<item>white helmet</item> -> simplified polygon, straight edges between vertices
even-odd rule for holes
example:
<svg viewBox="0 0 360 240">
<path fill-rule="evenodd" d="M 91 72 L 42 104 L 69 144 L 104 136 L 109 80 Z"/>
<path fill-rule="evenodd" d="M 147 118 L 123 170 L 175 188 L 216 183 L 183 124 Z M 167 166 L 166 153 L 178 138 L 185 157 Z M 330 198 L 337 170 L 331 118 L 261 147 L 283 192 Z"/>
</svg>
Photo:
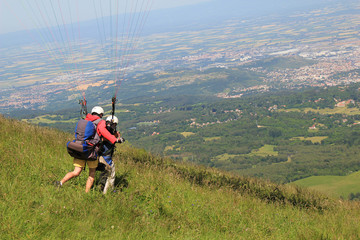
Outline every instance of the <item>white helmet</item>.
<svg viewBox="0 0 360 240">
<path fill-rule="evenodd" d="M 104 112 L 103 108 L 99 106 L 96 106 L 92 108 L 91 112 L 92 114 L 95 113 L 99 115 L 102 114 L 104 114 Z"/>
<path fill-rule="evenodd" d="M 110 121 L 109 122 L 118 124 L 118 122 L 119 122 L 117 117 L 115 116 L 110 115 L 110 117 L 109 115 L 106 119 L 106 121 Z"/>
</svg>

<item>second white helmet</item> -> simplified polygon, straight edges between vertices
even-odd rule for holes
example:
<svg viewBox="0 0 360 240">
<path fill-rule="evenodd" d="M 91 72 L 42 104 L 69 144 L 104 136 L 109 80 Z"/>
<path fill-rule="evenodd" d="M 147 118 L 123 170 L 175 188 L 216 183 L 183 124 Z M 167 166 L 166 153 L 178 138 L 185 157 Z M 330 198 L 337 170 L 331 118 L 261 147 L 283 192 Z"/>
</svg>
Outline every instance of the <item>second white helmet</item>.
<svg viewBox="0 0 360 240">
<path fill-rule="evenodd" d="M 92 108 L 91 113 L 95 113 L 101 115 L 99 114 L 104 114 L 104 112 L 103 108 L 99 106 L 96 106 Z"/>
<path fill-rule="evenodd" d="M 106 121 L 110 121 L 109 122 L 118 124 L 118 122 L 119 122 L 117 117 L 115 116 L 110 115 L 110 117 L 109 115 L 106 119 Z"/>
</svg>

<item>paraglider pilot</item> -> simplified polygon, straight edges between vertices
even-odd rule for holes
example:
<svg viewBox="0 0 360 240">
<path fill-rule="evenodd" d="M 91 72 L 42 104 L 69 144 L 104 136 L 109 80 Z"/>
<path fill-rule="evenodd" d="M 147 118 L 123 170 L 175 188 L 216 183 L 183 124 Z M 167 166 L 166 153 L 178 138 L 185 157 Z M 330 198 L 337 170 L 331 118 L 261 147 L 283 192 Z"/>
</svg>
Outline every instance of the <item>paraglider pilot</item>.
<svg viewBox="0 0 360 240">
<path fill-rule="evenodd" d="M 106 194 L 108 190 L 114 189 L 115 177 L 115 165 L 112 158 L 115 149 L 115 145 L 113 142 L 103 139 L 102 147 L 99 153 L 100 156 L 99 161 L 99 165 L 97 169 L 103 172 L 100 177 L 100 183 L 102 186 L 103 193 Z M 126 140 L 121 137 L 119 132 L 115 129 L 119 121 L 117 117 L 111 115 L 106 118 L 106 128 L 112 135 L 116 137 L 117 141 L 114 143 L 122 143 Z"/>
</svg>

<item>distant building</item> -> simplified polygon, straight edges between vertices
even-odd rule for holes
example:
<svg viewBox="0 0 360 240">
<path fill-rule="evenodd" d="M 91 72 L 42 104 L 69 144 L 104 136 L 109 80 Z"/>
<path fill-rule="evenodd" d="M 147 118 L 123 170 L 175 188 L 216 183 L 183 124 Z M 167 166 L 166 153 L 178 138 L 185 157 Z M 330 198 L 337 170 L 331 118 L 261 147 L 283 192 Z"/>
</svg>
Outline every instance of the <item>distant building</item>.
<svg viewBox="0 0 360 240">
<path fill-rule="evenodd" d="M 346 107 L 347 105 L 353 103 L 351 104 L 355 104 L 355 101 L 351 99 L 348 100 L 339 102 L 334 106 L 339 107 Z"/>
<path fill-rule="evenodd" d="M 315 130 L 316 129 L 316 125 L 314 124 L 310 127 L 308 128 L 311 130 Z"/>
</svg>

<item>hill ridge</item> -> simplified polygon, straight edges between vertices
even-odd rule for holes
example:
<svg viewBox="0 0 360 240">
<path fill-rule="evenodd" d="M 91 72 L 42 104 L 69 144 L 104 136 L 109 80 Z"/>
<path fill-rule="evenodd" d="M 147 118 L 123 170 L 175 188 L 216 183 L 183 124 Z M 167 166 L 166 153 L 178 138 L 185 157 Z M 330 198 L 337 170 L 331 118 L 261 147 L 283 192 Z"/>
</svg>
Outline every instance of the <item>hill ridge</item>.
<svg viewBox="0 0 360 240">
<path fill-rule="evenodd" d="M 115 159 L 117 174 L 117 187 L 114 192 L 103 196 L 95 187 L 90 194 L 84 194 L 84 188 L 87 174 L 83 174 L 77 179 L 71 181 L 58 190 L 50 184 L 72 168 L 71 159 L 66 152 L 65 145 L 66 141 L 72 139 L 73 135 L 56 130 L 36 126 L 0 116 L 0 125 L 2 135 L 0 149 L 3 154 L 0 187 L 0 203 L 1 219 L 4 224 L 0 228 L 4 237 L 12 239 L 33 238 L 95 238 L 104 237 L 110 239 L 142 239 L 146 238 L 161 239 L 168 237 L 175 239 L 256 239 L 265 237 L 269 239 L 328 238 L 339 237 L 356 239 L 359 235 L 359 230 L 351 223 L 360 210 L 355 210 L 358 204 L 345 202 L 340 204 L 326 196 L 309 191 L 303 188 L 281 185 L 253 178 L 240 177 L 214 169 L 180 163 L 149 154 L 144 149 L 135 149 L 129 144 L 118 147 Z M 296 224 L 288 219 L 295 219 L 300 222 Z"/>
</svg>

